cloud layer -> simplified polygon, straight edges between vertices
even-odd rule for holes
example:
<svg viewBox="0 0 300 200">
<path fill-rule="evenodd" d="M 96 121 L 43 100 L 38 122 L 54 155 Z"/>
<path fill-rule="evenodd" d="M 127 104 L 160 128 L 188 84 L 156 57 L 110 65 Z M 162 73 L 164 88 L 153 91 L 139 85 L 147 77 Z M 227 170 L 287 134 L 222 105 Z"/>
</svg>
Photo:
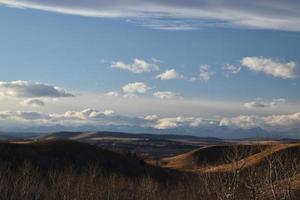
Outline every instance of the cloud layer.
<svg viewBox="0 0 300 200">
<path fill-rule="evenodd" d="M 18 8 L 27 8 L 76 15 L 106 18 L 128 18 L 136 21 L 148 27 L 169 30 L 189 30 L 200 27 L 221 26 L 240 27 L 266 29 L 284 30 L 293 31 L 300 31 L 300 2 L 291 0 L 281 1 L 282 0 L 265 1 L 255 0 L 251 1 L 223 0 L 219 1 L 215 0 L 200 0 L 196 1 L 188 0 L 189 1 L 152 0 L 148 1 L 144 0 L 137 1 L 123 0 L 124 1 L 114 0 L 109 1 L 101 0 L 84 0 L 70 1 L 64 0 L 56 1 L 46 0 L 42 1 L 34 0 L 0 0 L 0 4 L 7 6 Z"/>
<path fill-rule="evenodd" d="M 208 136 L 208 133 L 214 134 L 218 133 L 229 134 L 237 131 L 239 137 L 244 137 L 240 134 L 250 129 L 250 133 L 255 134 L 258 129 L 269 133 L 274 133 L 289 134 L 300 137 L 300 112 L 293 113 L 289 114 L 279 115 L 260 116 L 254 115 L 244 115 L 232 117 L 225 117 L 218 119 L 206 119 L 199 117 L 186 117 L 182 116 L 170 117 L 160 117 L 156 115 L 149 115 L 145 117 L 132 117 L 115 114 L 113 110 L 105 110 L 101 111 L 89 108 L 79 111 L 67 111 L 63 113 L 53 113 L 49 114 L 29 111 L 0 111 L 0 124 L 2 125 L 1 130 L 5 130 L 3 124 L 7 126 L 12 124 L 15 127 L 40 127 L 63 126 L 71 130 L 75 127 L 83 126 L 84 127 L 95 127 L 97 130 L 104 126 L 113 129 L 113 127 L 134 127 L 134 130 L 142 132 L 151 132 L 171 130 L 171 132 L 177 130 L 182 134 L 187 133 L 196 135 L 201 132 Z"/>
</svg>

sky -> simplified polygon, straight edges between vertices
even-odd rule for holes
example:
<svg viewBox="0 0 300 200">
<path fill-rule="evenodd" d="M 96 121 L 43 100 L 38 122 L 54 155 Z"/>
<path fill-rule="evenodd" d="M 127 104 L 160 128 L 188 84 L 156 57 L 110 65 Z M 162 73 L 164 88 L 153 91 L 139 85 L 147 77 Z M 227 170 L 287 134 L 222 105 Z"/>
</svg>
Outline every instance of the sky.
<svg viewBox="0 0 300 200">
<path fill-rule="evenodd" d="M 225 137 L 231 137 L 234 132 L 236 137 L 254 137 L 260 134 L 269 134 L 284 137 L 300 137 L 300 80 L 299 76 L 300 50 L 300 3 L 292 0 L 250 1 L 225 0 L 221 1 L 193 0 L 182 1 L 172 0 L 134 0 L 114 0 L 110 1 L 94 0 L 55 1 L 21 0 L 0 0 L 0 131 L 45 131 L 72 130 L 104 130 L 159 133 L 173 133 Z"/>
</svg>

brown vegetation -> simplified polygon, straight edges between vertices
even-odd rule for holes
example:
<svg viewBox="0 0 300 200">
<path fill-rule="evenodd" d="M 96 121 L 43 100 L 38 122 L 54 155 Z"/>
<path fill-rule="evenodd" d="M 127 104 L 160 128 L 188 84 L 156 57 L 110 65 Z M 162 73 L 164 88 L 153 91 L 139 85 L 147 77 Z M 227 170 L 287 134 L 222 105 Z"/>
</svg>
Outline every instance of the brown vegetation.
<svg viewBox="0 0 300 200">
<path fill-rule="evenodd" d="M 300 188 L 300 144 L 249 146 L 229 146 L 211 147 L 200 149 L 181 155 L 163 160 L 173 163 L 188 162 L 191 157 L 196 161 L 195 165 L 180 171 L 150 166 L 145 163 L 135 155 L 117 153 L 101 149 L 97 147 L 73 141 L 47 141 L 22 144 L 8 143 L 0 143 L 0 199 L 114 199 L 164 200 L 197 199 L 227 200 L 240 199 L 298 199 Z M 204 169 L 214 166 L 213 170 L 195 170 L 195 166 Z M 189 166 L 180 164 L 179 166 Z"/>
</svg>

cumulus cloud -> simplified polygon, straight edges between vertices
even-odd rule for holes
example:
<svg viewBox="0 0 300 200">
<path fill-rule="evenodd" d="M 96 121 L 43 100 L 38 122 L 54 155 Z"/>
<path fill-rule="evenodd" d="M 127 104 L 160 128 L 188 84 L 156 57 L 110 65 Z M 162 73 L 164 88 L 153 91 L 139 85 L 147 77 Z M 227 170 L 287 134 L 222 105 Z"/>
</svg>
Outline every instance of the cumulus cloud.
<svg viewBox="0 0 300 200">
<path fill-rule="evenodd" d="M 119 95 L 119 93 L 114 91 L 111 91 L 104 94 L 107 96 L 112 97 L 118 97 Z"/>
<path fill-rule="evenodd" d="M 27 98 L 46 97 L 56 98 L 63 97 L 73 97 L 74 95 L 65 91 L 65 90 L 56 86 L 49 85 L 42 83 L 34 83 L 26 81 L 18 80 L 20 81 L 4 82 L 0 82 L 0 96 L 11 97 Z"/>
<path fill-rule="evenodd" d="M 207 81 L 211 79 L 214 73 L 215 72 L 212 72 L 209 65 L 202 65 L 199 67 L 200 73 L 199 71 L 198 79 L 202 81 Z M 193 78 L 196 79 L 198 78 Z"/>
<path fill-rule="evenodd" d="M 154 93 L 153 92 L 153 96 L 157 98 L 164 99 L 173 99 L 181 97 L 182 96 L 178 93 L 176 93 L 169 91 L 159 91 Z"/>
<path fill-rule="evenodd" d="M 273 58 L 255 57 L 246 57 L 241 60 L 241 64 L 251 70 L 257 72 L 262 72 L 266 74 L 271 75 L 275 77 L 286 79 L 291 79 L 296 77 L 296 73 L 297 63 L 292 61 L 290 62 L 285 63 Z"/>
<path fill-rule="evenodd" d="M 238 74 L 240 72 L 241 68 L 240 66 L 230 65 L 232 64 L 227 64 L 222 67 L 222 68 L 224 71 L 226 76 L 229 77 L 231 75 Z"/>
<path fill-rule="evenodd" d="M 171 70 L 166 70 L 166 71 L 156 76 L 157 79 L 166 80 L 178 79 L 182 79 L 185 77 L 177 72 L 176 71 L 175 69 L 169 69 Z"/>
<path fill-rule="evenodd" d="M 123 86 L 122 89 L 124 93 L 135 94 L 135 93 L 137 94 L 141 94 L 145 93 L 150 89 L 152 89 L 145 84 L 146 83 L 140 82 L 136 82 L 134 83 L 129 83 Z"/>
<path fill-rule="evenodd" d="M 24 100 L 20 103 L 20 104 L 24 106 L 40 107 L 45 106 L 45 104 L 43 100 L 37 99 L 26 99 Z"/>
<path fill-rule="evenodd" d="M 182 117 L 178 116 L 180 117 L 170 118 L 162 118 L 158 120 L 154 126 L 154 128 L 161 129 L 167 129 L 181 127 L 181 126 L 196 127 L 200 126 L 202 119 L 201 118 L 187 117 L 189 118 Z"/>
<path fill-rule="evenodd" d="M 109 1 L 101 0 L 87 0 L 69 1 L 65 0 L 55 1 L 46 0 L 42 1 L 32 0 L 0 0 L 0 4 L 7 6 L 18 8 L 28 8 L 60 13 L 92 17 L 111 18 L 125 18 L 130 20 L 134 20 L 143 25 L 152 28 L 167 30 L 192 30 L 196 28 L 202 27 L 221 26 L 254 28 L 296 31 L 300 31 L 300 3 L 296 1 L 290 0 L 280 1 L 282 0 L 265 1 L 255 0 L 249 1 L 223 0 L 219 1 L 211 0 L 184 1 L 156 0 L 149 0 L 131 1 L 127 0 L 119 1 L 113 0 Z"/>
<path fill-rule="evenodd" d="M 111 66 L 112 68 L 116 68 L 130 71 L 134 73 L 140 73 L 154 71 L 159 69 L 159 67 L 155 62 L 151 63 L 141 59 L 134 59 L 133 63 L 127 64 L 122 61 L 113 62 Z"/>
</svg>

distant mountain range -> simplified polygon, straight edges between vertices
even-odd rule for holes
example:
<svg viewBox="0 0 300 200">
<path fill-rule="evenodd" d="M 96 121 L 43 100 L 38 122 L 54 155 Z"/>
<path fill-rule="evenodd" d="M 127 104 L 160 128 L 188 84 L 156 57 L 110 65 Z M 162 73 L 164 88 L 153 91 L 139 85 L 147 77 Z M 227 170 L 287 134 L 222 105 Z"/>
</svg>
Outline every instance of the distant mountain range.
<svg viewBox="0 0 300 200">
<path fill-rule="evenodd" d="M 296 132 L 292 132 L 288 134 L 279 132 L 272 132 L 259 128 L 242 129 L 240 128 L 223 127 L 214 125 L 208 125 L 200 127 L 181 127 L 166 129 L 157 129 L 149 127 L 145 127 L 122 125 L 116 125 L 98 126 L 100 127 L 92 126 L 84 126 L 68 127 L 60 125 L 55 125 L 53 126 L 37 126 L 16 128 L 6 129 L 0 129 L 0 135 L 5 135 L 22 137 L 35 136 L 53 132 L 61 132 L 65 131 L 72 132 L 87 132 L 91 131 L 95 132 L 100 131 L 114 132 L 146 134 L 164 134 L 181 135 L 185 135 L 201 137 L 213 137 L 225 139 L 253 138 L 272 138 L 276 139 L 285 138 L 295 138 L 299 139 L 300 135 Z"/>
</svg>

